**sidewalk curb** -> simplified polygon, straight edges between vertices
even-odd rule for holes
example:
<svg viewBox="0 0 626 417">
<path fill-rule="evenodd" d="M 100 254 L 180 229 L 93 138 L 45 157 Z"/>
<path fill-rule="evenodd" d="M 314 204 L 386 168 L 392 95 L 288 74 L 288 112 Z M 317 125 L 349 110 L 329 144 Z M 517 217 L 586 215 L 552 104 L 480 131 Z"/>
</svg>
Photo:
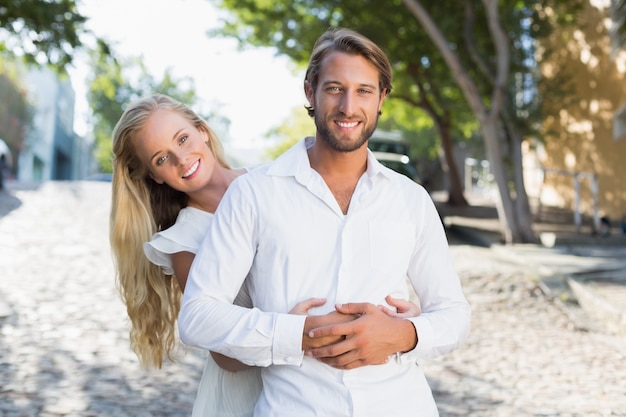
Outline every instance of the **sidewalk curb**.
<svg viewBox="0 0 626 417">
<path fill-rule="evenodd" d="M 592 317 L 602 322 L 607 331 L 618 336 L 626 336 L 626 311 L 617 307 L 598 294 L 594 289 L 580 281 L 568 276 L 566 281 L 571 290 L 581 307 Z"/>
<path fill-rule="evenodd" d="M 563 245 L 564 240 L 558 245 L 527 244 L 521 245 L 507 245 L 496 243 L 492 238 L 493 233 L 470 227 L 451 224 L 446 228 L 457 236 L 470 244 L 489 248 L 501 258 L 520 265 L 529 265 L 529 269 L 535 273 L 543 292 L 552 297 L 566 313 L 575 318 L 576 314 L 570 314 L 566 303 L 561 300 L 558 293 L 561 287 L 578 303 L 580 310 L 586 317 L 585 322 L 600 322 L 595 328 L 620 336 L 626 336 L 626 309 L 616 305 L 593 288 L 594 285 L 601 285 L 601 282 L 593 281 L 586 283 L 583 278 L 586 274 L 603 272 L 614 272 L 618 274 L 622 271 L 626 271 L 625 264 L 619 261 L 604 265 L 600 268 L 584 264 L 584 259 L 595 260 L 597 256 L 584 256 L 576 253 L 572 248 L 580 247 L 581 242 L 585 243 L 594 242 L 594 248 L 598 250 L 615 246 L 607 240 L 591 239 L 566 239 L 569 244 Z M 531 254 L 535 249 L 539 251 L 556 251 L 561 253 L 565 256 L 578 256 L 582 264 L 569 264 L 570 271 L 559 270 L 559 266 L 542 264 L 540 259 L 533 259 Z M 519 253 L 516 248 L 525 252 Z M 590 327 L 585 324 L 581 327 Z"/>
<path fill-rule="evenodd" d="M 488 232 L 484 232 L 467 226 L 462 226 L 453 223 L 445 226 L 445 228 L 447 231 L 454 234 L 462 240 L 469 244 L 482 247 L 489 248 L 494 244 L 494 237 L 488 237 L 484 235 Z"/>
</svg>

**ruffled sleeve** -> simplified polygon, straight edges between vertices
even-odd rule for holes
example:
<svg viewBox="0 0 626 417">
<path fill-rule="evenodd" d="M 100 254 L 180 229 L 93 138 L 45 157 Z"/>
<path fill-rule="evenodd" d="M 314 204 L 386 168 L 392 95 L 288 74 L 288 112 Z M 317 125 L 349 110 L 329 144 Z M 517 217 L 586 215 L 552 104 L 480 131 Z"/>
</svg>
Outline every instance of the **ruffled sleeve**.
<svg viewBox="0 0 626 417">
<path fill-rule="evenodd" d="M 202 240 L 207 231 L 214 214 L 190 207 L 181 210 L 174 225 L 163 231 L 156 233 L 149 242 L 145 242 L 143 246 L 144 252 L 147 258 L 154 264 L 161 267 L 163 271 L 166 275 L 174 275 L 172 264 L 172 254 L 185 251 L 196 254 Z"/>
</svg>

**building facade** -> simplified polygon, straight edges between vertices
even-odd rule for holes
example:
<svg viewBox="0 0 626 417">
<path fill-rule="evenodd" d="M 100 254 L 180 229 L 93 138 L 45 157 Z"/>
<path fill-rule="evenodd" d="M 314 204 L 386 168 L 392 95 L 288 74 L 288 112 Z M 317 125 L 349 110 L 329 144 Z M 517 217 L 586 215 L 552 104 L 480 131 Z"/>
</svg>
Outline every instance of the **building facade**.
<svg viewBox="0 0 626 417">
<path fill-rule="evenodd" d="M 35 109 L 35 114 L 32 128 L 28 134 L 23 147 L 18 157 L 17 179 L 23 181 L 69 180 L 84 178 L 88 171 L 90 156 L 90 148 L 83 139 L 74 133 L 74 108 L 75 94 L 69 79 L 60 79 L 56 73 L 51 70 L 43 68 L 29 71 L 26 75 L 26 82 L 31 102 Z"/>
<path fill-rule="evenodd" d="M 616 222 L 620 221 L 626 212 L 626 162 L 626 51 L 612 51 L 610 35 L 609 0 L 589 0 L 580 21 L 576 26 L 557 30 L 541 47 L 543 53 L 537 60 L 542 79 L 540 88 L 544 118 L 541 128 L 541 139 L 533 143 L 527 149 L 525 163 L 526 181 L 529 195 L 534 196 L 543 204 L 575 209 L 596 219 L 605 216 Z"/>
</svg>

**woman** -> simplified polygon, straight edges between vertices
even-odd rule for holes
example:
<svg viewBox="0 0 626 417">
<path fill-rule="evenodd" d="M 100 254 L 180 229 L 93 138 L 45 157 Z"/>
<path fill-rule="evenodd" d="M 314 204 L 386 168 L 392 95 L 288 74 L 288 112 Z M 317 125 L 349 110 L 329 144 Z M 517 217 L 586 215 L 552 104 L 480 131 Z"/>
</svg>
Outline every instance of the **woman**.
<svg viewBox="0 0 626 417">
<path fill-rule="evenodd" d="M 113 151 L 114 155 L 110 238 L 117 269 L 117 282 L 131 322 L 131 345 L 143 365 L 160 368 L 164 357 L 170 360 L 177 343 L 176 321 L 189 269 L 201 240 L 221 199 L 231 182 L 246 171 L 231 169 L 225 160 L 220 142 L 205 121 L 185 105 L 167 96 L 156 94 L 138 100 L 128 106 L 113 131 Z M 259 370 L 217 354 L 212 354 L 207 357 L 193 412 L 193 416 L 250 416 L 262 387 Z M 312 307 L 322 305 L 326 300 L 312 298 L 296 305 L 291 313 L 304 314 Z M 415 306 L 403 300 L 390 300 L 399 311 L 410 316 L 418 314 Z M 244 287 L 234 302 L 250 308 L 251 303 Z"/>
</svg>

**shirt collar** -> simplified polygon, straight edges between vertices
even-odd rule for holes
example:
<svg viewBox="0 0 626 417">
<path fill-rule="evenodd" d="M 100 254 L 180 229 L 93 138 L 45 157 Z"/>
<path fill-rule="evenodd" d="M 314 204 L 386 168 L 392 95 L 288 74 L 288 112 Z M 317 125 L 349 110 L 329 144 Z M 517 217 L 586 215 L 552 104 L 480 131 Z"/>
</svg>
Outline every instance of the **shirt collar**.
<svg viewBox="0 0 626 417">
<path fill-rule="evenodd" d="M 268 170 L 268 175 L 281 176 L 293 176 L 302 181 L 310 178 L 312 171 L 307 151 L 315 142 L 315 137 L 309 136 L 298 142 L 272 163 Z M 390 170 L 382 165 L 375 157 L 372 152 L 368 149 L 367 156 L 367 163 L 366 176 L 371 180 L 378 176 L 391 179 L 392 174 Z"/>
</svg>

